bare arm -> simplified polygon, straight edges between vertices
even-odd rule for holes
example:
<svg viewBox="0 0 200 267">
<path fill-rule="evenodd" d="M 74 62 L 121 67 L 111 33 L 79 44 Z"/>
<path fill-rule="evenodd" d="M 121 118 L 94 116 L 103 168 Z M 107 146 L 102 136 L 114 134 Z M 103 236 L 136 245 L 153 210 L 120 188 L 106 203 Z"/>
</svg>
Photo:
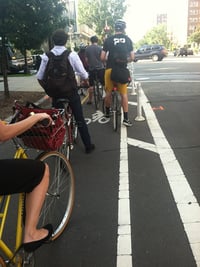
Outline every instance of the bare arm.
<svg viewBox="0 0 200 267">
<path fill-rule="evenodd" d="M 6 141 L 22 133 L 30 128 L 35 124 L 40 121 L 45 120 L 43 119 L 48 118 L 50 121 L 51 124 L 51 120 L 52 121 L 49 115 L 45 113 L 37 113 L 19 122 L 17 122 L 13 124 L 4 124 L 1 120 L 0 123 L 0 141 Z"/>
<path fill-rule="evenodd" d="M 103 49 L 101 52 L 100 58 L 103 63 L 105 63 L 107 59 L 107 54 Z"/>
<path fill-rule="evenodd" d="M 131 51 L 129 57 L 128 58 L 128 62 L 130 62 L 134 61 L 135 55 L 133 51 Z"/>
</svg>

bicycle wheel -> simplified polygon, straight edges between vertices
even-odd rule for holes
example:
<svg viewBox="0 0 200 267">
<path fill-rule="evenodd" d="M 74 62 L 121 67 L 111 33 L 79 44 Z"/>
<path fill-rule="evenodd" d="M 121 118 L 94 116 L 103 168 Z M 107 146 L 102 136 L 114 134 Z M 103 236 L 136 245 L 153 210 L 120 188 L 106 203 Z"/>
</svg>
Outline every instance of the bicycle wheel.
<svg viewBox="0 0 200 267">
<path fill-rule="evenodd" d="M 119 107 L 118 109 L 119 104 L 117 92 L 113 91 L 115 92 L 112 92 L 112 113 L 113 117 L 112 115 L 113 123 L 113 130 L 116 131 L 117 131 L 118 125 L 118 111 Z"/>
<path fill-rule="evenodd" d="M 0 267 L 6 267 L 6 263 L 2 257 L 1 255 L 0 257 Z"/>
<path fill-rule="evenodd" d="M 72 148 L 70 145 L 69 141 L 67 140 L 69 140 L 68 135 L 69 137 L 68 129 L 66 126 L 66 132 L 64 138 L 63 143 L 59 149 L 58 148 L 58 152 L 64 155 L 67 159 L 68 161 L 70 158 L 70 152 Z"/>
<path fill-rule="evenodd" d="M 23 260 L 22 267 L 34 267 L 35 265 L 35 260 L 34 253 L 28 253 L 24 251 L 23 258 Z"/>
<path fill-rule="evenodd" d="M 72 132 L 72 134 L 73 142 L 76 143 L 78 136 L 78 126 L 75 120 L 74 116 L 72 116 L 71 126 Z"/>
<path fill-rule="evenodd" d="M 98 81 L 95 81 L 94 86 L 94 98 L 95 106 L 96 110 L 98 110 L 100 106 L 100 103 L 102 99 L 103 92 L 100 88 L 101 85 L 100 84 Z"/>
<path fill-rule="evenodd" d="M 60 236 L 66 227 L 71 215 L 73 207 L 74 201 L 75 188 L 74 175 L 72 168 L 69 162 L 64 155 L 56 151 L 52 151 L 44 153 L 39 155 L 38 159 L 48 164 L 50 172 L 50 179 L 48 191 L 46 197 L 45 202 L 42 209 L 39 221 L 39 226 L 41 227 L 48 223 L 53 224 L 54 232 L 52 236 L 52 240 L 54 240 Z"/>
<path fill-rule="evenodd" d="M 78 136 L 78 127 L 76 122 L 73 116 L 72 116 L 70 124 L 66 126 L 66 131 L 64 139 L 62 146 L 58 149 L 58 153 L 59 152 L 65 156 L 69 161 L 70 159 L 71 149 L 72 151 L 74 147 L 74 144 L 76 144 L 76 143 Z"/>
</svg>

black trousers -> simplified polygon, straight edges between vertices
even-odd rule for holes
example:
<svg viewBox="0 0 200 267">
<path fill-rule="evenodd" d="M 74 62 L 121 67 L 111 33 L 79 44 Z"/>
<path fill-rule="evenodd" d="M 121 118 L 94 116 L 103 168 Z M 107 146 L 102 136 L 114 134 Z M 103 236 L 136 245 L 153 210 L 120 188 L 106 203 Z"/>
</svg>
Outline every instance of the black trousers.
<svg viewBox="0 0 200 267">
<path fill-rule="evenodd" d="M 77 90 L 74 90 L 72 94 L 70 96 L 66 97 L 69 101 L 69 104 L 71 108 L 77 124 L 78 125 L 78 129 L 83 143 L 85 146 L 85 148 L 90 148 L 91 144 L 91 140 L 87 125 L 84 118 L 83 113 L 80 97 Z M 62 103 L 57 103 L 57 100 L 60 98 L 52 98 L 52 106 L 56 108 L 63 108 Z"/>
</svg>

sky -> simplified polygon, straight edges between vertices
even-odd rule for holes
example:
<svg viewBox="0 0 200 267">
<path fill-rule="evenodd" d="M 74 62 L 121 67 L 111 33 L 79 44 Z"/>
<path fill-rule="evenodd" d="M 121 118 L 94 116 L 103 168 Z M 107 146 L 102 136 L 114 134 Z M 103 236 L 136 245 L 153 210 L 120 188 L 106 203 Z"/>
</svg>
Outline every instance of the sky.
<svg viewBox="0 0 200 267">
<path fill-rule="evenodd" d="M 186 41 L 187 25 L 187 14 L 188 0 L 126 0 L 129 6 L 126 13 L 125 18 L 127 25 L 127 33 L 135 43 L 142 38 L 148 30 L 152 29 L 152 27 L 156 26 L 156 15 L 162 13 L 167 13 L 168 17 L 168 29 L 173 32 L 179 42 L 181 43 Z"/>
</svg>

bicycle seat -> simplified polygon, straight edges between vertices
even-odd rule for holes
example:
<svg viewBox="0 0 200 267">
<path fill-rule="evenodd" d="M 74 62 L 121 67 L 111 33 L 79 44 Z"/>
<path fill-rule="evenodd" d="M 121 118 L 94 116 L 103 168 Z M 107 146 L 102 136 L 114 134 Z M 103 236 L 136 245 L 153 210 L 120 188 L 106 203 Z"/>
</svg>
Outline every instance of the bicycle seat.
<svg viewBox="0 0 200 267">
<path fill-rule="evenodd" d="M 57 100 L 56 98 L 56 103 L 69 103 L 69 99 L 67 98 L 58 98 Z"/>
</svg>

